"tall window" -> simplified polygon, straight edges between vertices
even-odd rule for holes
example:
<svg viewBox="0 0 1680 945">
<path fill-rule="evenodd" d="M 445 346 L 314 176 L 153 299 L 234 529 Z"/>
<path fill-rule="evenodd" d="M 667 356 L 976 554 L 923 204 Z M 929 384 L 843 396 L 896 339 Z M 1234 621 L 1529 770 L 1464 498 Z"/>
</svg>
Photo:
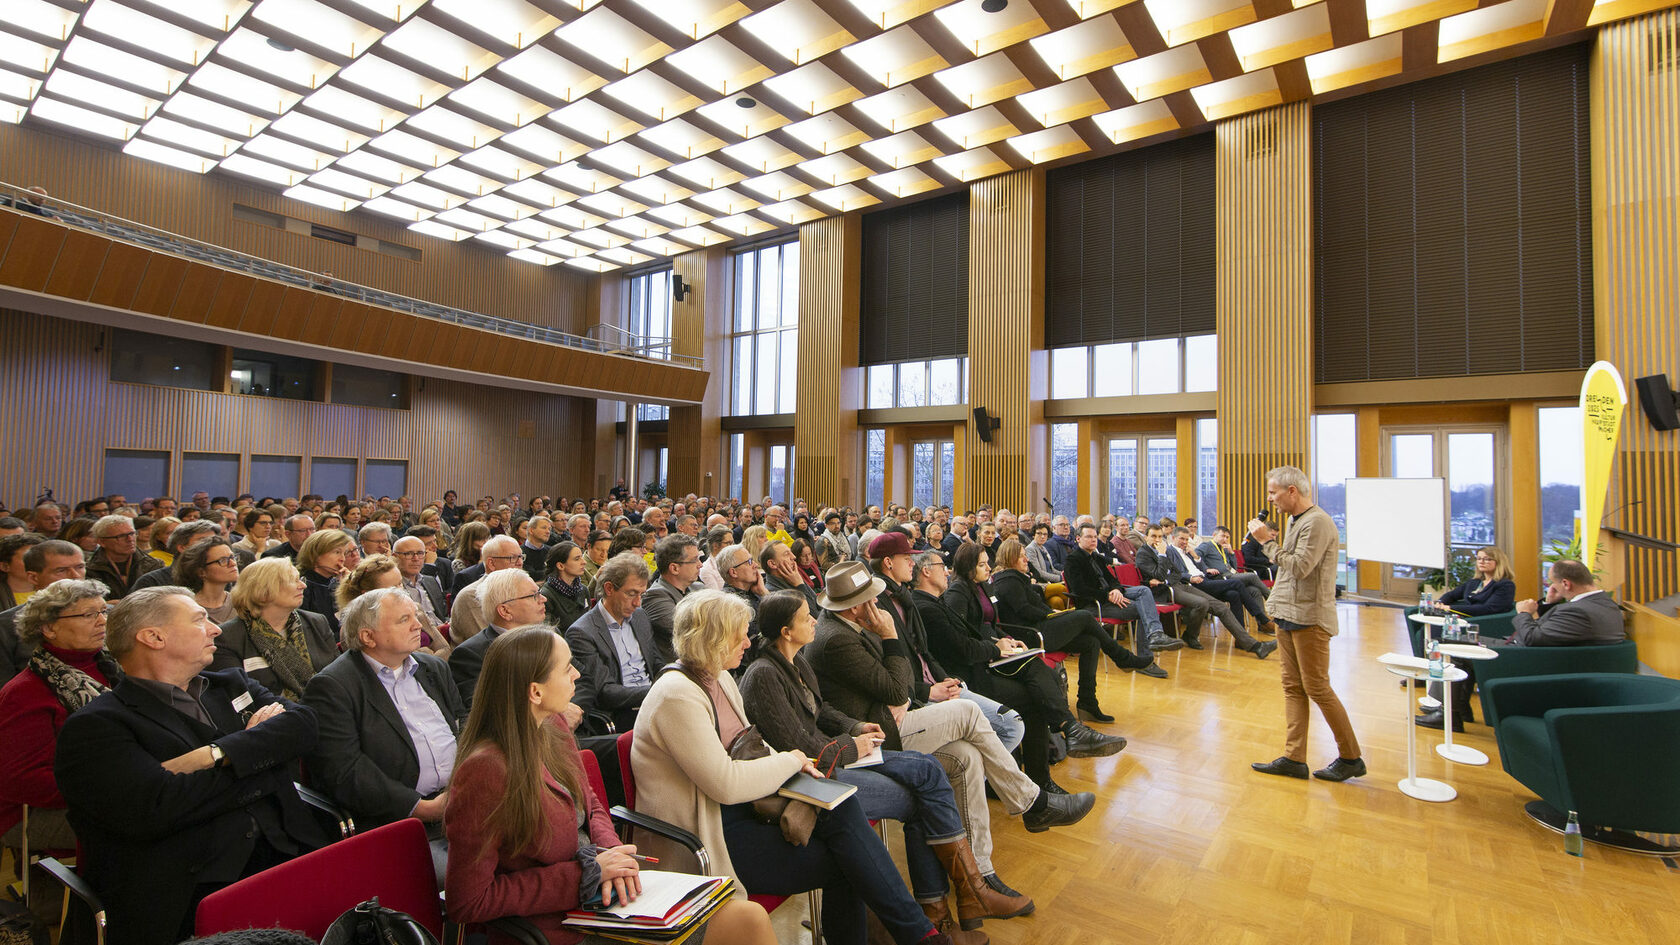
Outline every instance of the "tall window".
<svg viewBox="0 0 1680 945">
<path fill-rule="evenodd" d="M 879 428 L 866 430 L 866 469 L 864 505 L 884 505 L 884 474 L 886 462 L 886 430 Z"/>
<path fill-rule="evenodd" d="M 1050 498 L 1057 514 L 1071 517 L 1078 512 L 1078 472 L 1079 450 L 1077 424 L 1064 423 L 1051 425 L 1051 449 Z"/>
<path fill-rule="evenodd" d="M 967 399 L 967 377 L 968 361 L 966 356 L 918 361 L 877 364 L 868 366 L 866 404 L 869 409 L 902 407 L 945 406 L 963 404 Z"/>
<path fill-rule="evenodd" d="M 1226 524 L 1237 535 L 1241 526 L 1236 522 L 1219 522 L 1217 508 L 1218 486 L 1217 420 L 1209 418 L 1196 420 L 1196 461 L 1198 496 L 1197 515 L 1204 534 L 1211 533 L 1214 524 Z"/>
<path fill-rule="evenodd" d="M 1051 399 L 1072 399 L 1170 393 L 1214 391 L 1217 372 L 1217 337 L 1212 334 L 1158 338 L 1141 341 L 1051 348 Z"/>
<path fill-rule="evenodd" d="M 1157 520 L 1163 517 L 1181 518 L 1177 492 L 1177 439 L 1169 437 L 1150 437 L 1147 442 L 1147 486 L 1149 513 L 1150 517 Z"/>
<path fill-rule="evenodd" d="M 798 283 L 799 243 L 791 241 L 740 252 L 733 257 L 732 379 L 730 413 L 734 415 L 790 414 L 794 412 L 797 371 Z"/>
<path fill-rule="evenodd" d="M 792 447 L 784 445 L 775 445 L 770 448 L 770 466 L 768 480 L 768 495 L 776 502 L 783 503 L 787 502 L 787 487 L 791 475 Z"/>
<path fill-rule="evenodd" d="M 671 268 L 630 275 L 625 328 L 634 338 L 635 352 L 654 359 L 669 360 L 671 356 Z M 637 419 L 643 421 L 669 419 L 669 406 L 654 404 L 637 404 Z"/>
<path fill-rule="evenodd" d="M 1350 588 L 1355 587 L 1345 554 L 1346 520 L 1345 480 L 1356 476 L 1356 457 L 1357 435 L 1355 414 L 1325 414 L 1313 416 L 1311 428 L 1311 474 L 1314 485 L 1314 500 L 1337 524 L 1342 549 L 1339 553 L 1339 570 L 1345 571 L 1340 582 Z"/>
<path fill-rule="evenodd" d="M 1541 549 L 1544 554 L 1553 543 L 1569 543 L 1575 534 L 1575 520 L 1580 504 L 1580 489 L 1584 475 L 1581 447 L 1581 414 L 1578 406 L 1539 408 L 1538 416 Z"/>
<path fill-rule="evenodd" d="M 729 480 L 730 496 L 737 498 L 745 498 L 743 477 L 744 467 L 744 435 L 737 433 L 729 436 Z"/>
<path fill-rule="evenodd" d="M 954 460 L 954 440 L 931 440 L 915 442 L 912 448 L 912 505 L 924 508 L 931 505 L 948 504 L 952 501 Z"/>
</svg>

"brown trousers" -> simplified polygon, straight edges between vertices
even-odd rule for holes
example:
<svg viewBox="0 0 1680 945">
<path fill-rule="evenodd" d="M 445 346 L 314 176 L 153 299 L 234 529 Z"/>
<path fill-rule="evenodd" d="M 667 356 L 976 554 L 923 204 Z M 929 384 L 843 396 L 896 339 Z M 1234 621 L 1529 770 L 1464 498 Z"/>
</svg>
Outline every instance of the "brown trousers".
<svg viewBox="0 0 1680 945">
<path fill-rule="evenodd" d="M 1309 701 L 1317 705 L 1334 734 L 1340 757 L 1351 759 L 1360 757 L 1360 748 L 1345 708 L 1330 685 L 1329 672 L 1331 634 L 1316 625 L 1292 631 L 1280 628 L 1277 638 L 1282 661 L 1281 677 L 1285 696 L 1287 726 L 1285 756 L 1294 761 L 1305 762 L 1310 718 Z"/>
</svg>

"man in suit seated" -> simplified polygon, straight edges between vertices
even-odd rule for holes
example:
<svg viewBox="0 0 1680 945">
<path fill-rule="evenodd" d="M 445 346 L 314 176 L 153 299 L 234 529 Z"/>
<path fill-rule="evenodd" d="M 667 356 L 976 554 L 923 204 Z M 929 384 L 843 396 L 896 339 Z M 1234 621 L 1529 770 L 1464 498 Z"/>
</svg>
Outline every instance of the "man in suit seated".
<svg viewBox="0 0 1680 945">
<path fill-rule="evenodd" d="M 474 593 L 489 619 L 488 625 L 452 650 L 448 662 L 449 670 L 463 705 L 469 710 L 473 702 L 477 679 L 487 650 L 491 642 L 505 631 L 543 622 L 546 615 L 543 596 L 535 582 L 517 565 L 489 574 L 476 584 Z"/>
<path fill-rule="evenodd" d="M 166 587 L 133 592 L 110 608 L 105 648 L 120 661 L 126 677 L 67 720 L 58 740 L 54 773 L 83 849 L 81 871 L 108 910 L 111 945 L 168 945 L 191 935 L 195 904 L 210 892 L 323 844 L 329 839 L 293 787 L 297 761 L 316 744 L 317 724 L 313 710 L 274 696 L 236 668 L 206 673 L 220 632 L 186 588 Z"/>
<path fill-rule="evenodd" d="M 1070 599 L 1075 607 L 1091 610 L 1101 618 L 1138 621 L 1137 646 L 1139 656 L 1183 647 L 1185 642 L 1167 636 L 1162 627 L 1156 602 L 1150 590 L 1143 587 L 1129 588 L 1121 584 L 1095 553 L 1099 539 L 1097 527 L 1088 523 L 1080 527 L 1075 545 L 1067 555 L 1063 572 Z M 1167 673 L 1157 662 L 1137 672 L 1156 678 L 1167 678 Z"/>
<path fill-rule="evenodd" d="M 315 531 L 315 522 L 310 516 L 303 514 L 295 514 L 285 519 L 282 528 L 285 540 L 273 548 L 263 553 L 261 557 L 284 557 L 295 561 L 303 544 Z"/>
<path fill-rule="evenodd" d="M 442 639 L 439 628 L 447 620 L 449 611 L 445 604 L 445 595 L 438 578 L 424 573 L 425 548 L 422 539 L 406 535 L 396 541 L 392 555 L 396 561 L 403 588 L 416 605 L 423 628 L 432 639 L 432 646 L 447 648 L 447 642 Z"/>
<path fill-rule="evenodd" d="M 1581 562 L 1562 558 L 1549 569 L 1547 591 L 1544 602 L 1527 599 L 1516 603 L 1512 636 L 1502 645 L 1535 647 L 1600 646 L 1621 643 L 1626 639 L 1624 620 L 1619 606 L 1613 598 L 1596 585 L 1595 574 Z M 1456 664 L 1471 673 L 1471 678 L 1451 687 L 1454 704 L 1454 731 L 1460 731 L 1471 710 L 1471 693 L 1474 687 L 1474 660 Z M 1415 718 L 1419 726 L 1438 729 L 1444 726 L 1443 712 L 1438 709 Z"/>
<path fill-rule="evenodd" d="M 441 881 L 447 848 L 442 828 L 449 781 L 455 762 L 456 738 L 467 715 L 445 663 L 421 648 L 422 623 L 415 603 L 401 587 L 373 590 L 351 601 L 340 617 L 345 652 L 310 679 L 302 701 L 317 712 L 320 739 L 305 761 L 313 783 L 351 813 L 361 830 L 412 817 L 424 822 L 432 844 L 434 864 Z"/>
<path fill-rule="evenodd" d="M 705 587 L 698 580 L 701 567 L 700 553 L 697 540 L 686 533 L 676 533 L 659 540 L 654 549 L 654 561 L 657 577 L 642 597 L 640 605 L 650 624 L 663 663 L 675 661 L 673 639 L 673 620 L 675 607 L 692 589 Z"/>
<path fill-rule="evenodd" d="M 456 578 L 456 588 L 450 614 L 450 635 L 455 642 L 464 641 L 480 631 L 488 624 L 491 610 L 480 597 L 483 583 L 489 576 L 504 570 L 515 569 L 523 571 L 524 555 L 516 539 L 507 535 L 497 535 L 487 540 L 481 549 L 481 562 L 459 572 Z"/>
<path fill-rule="evenodd" d="M 1180 589 L 1187 586 L 1208 595 L 1217 602 L 1211 608 L 1241 649 L 1263 659 L 1276 648 L 1276 644 L 1264 645 L 1248 634 L 1241 613 L 1245 609 L 1254 614 L 1260 625 L 1276 633 L 1264 608 L 1264 603 L 1252 588 L 1240 582 L 1210 576 L 1200 567 L 1201 562 L 1189 545 L 1192 536 L 1188 529 L 1180 526 L 1173 529 L 1171 542 L 1164 555 L 1173 579 Z"/>
<path fill-rule="evenodd" d="M 1272 541 L 1274 536 L 1271 527 L 1264 522 L 1256 520 L 1241 547 L 1245 566 L 1264 581 L 1276 580 L 1277 567 L 1269 558 L 1264 549 L 1265 543 Z"/>
<path fill-rule="evenodd" d="M 53 539 L 27 546 L 20 556 L 25 575 L 33 593 L 63 579 L 81 580 L 86 577 L 85 557 L 81 548 L 72 542 Z M 21 640 L 14 621 L 21 609 L 21 604 L 0 612 L 0 685 L 4 685 L 25 668 L 32 653 L 32 647 L 26 647 Z"/>
<path fill-rule="evenodd" d="M 1252 588 L 1263 600 L 1269 597 L 1270 591 L 1260 576 L 1252 571 L 1238 568 L 1231 530 L 1225 526 L 1219 524 L 1208 539 L 1200 543 L 1195 549 L 1201 566 L 1210 577 L 1241 581 Z"/>
<path fill-rule="evenodd" d="M 624 552 L 605 563 L 596 576 L 602 590 L 601 600 L 565 631 L 579 677 L 573 701 L 587 711 L 593 710 L 610 715 L 619 732 L 634 727 L 637 711 L 666 662 L 655 640 L 653 627 L 639 604 L 648 584 L 646 564 L 636 552 Z"/>
</svg>

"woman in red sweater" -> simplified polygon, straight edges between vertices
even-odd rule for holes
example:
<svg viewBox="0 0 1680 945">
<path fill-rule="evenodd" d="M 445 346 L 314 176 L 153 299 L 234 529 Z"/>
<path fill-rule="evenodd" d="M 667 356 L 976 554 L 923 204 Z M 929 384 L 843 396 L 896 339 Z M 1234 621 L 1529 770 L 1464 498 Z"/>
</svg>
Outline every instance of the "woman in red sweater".
<svg viewBox="0 0 1680 945">
<path fill-rule="evenodd" d="M 67 717 L 110 688 L 121 678 L 120 668 L 104 648 L 108 588 L 94 580 L 61 580 L 34 594 L 19 611 L 15 621 L 21 642 L 34 650 L 26 668 L 0 689 L 0 754 L 0 828 L 7 848 L 21 845 L 21 806 L 30 806 L 30 847 L 37 850 L 72 850 L 77 841 L 65 817 L 66 804 L 57 789 L 53 771 L 56 738 Z"/>
<path fill-rule="evenodd" d="M 566 640 L 544 625 L 505 632 L 487 649 L 472 710 L 461 736 L 444 820 L 450 851 L 445 884 L 449 915 L 455 922 L 483 922 L 506 916 L 522 916 L 536 925 L 553 945 L 609 942 L 561 925 L 567 911 L 585 902 L 633 901 L 640 891 L 635 846 L 620 843 L 606 809 L 589 787 L 578 752 L 563 715 L 572 698 L 577 676 Z M 689 942 L 698 943 L 710 931 L 716 942 L 746 945 L 776 945 L 765 910 L 741 897 L 724 904 Z"/>
</svg>

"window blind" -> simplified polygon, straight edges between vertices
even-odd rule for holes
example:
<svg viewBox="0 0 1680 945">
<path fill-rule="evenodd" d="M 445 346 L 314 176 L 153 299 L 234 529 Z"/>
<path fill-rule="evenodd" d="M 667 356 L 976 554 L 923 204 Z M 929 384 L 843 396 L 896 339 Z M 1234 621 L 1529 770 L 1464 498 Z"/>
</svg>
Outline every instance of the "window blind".
<svg viewBox="0 0 1680 945">
<path fill-rule="evenodd" d="M 860 323 L 860 363 L 877 364 L 916 359 L 966 356 L 968 323 L 969 204 L 967 190 L 863 216 L 862 227 Z"/>
</svg>

